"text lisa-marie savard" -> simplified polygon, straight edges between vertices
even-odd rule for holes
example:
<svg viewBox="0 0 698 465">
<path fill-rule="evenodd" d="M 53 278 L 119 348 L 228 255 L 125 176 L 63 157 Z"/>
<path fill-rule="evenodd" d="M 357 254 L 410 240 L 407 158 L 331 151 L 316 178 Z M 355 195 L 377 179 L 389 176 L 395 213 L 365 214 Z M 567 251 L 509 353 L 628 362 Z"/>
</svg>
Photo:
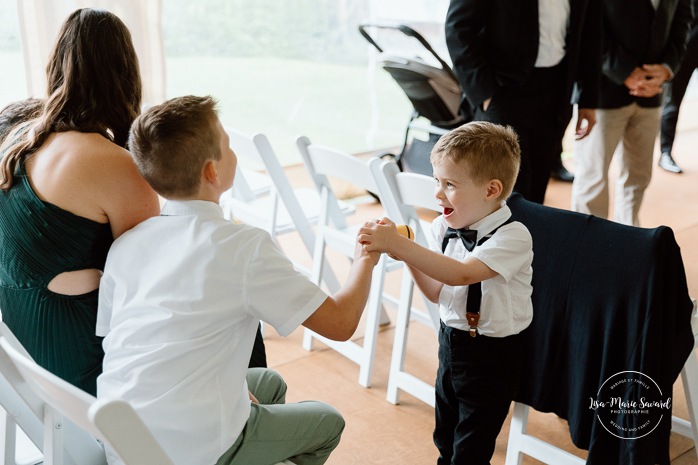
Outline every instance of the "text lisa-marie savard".
<svg viewBox="0 0 698 465">
<path fill-rule="evenodd" d="M 589 409 L 595 410 L 599 408 L 610 408 L 640 410 L 652 408 L 671 409 L 671 396 L 664 401 L 648 401 L 643 397 L 638 400 L 632 400 L 626 401 L 619 397 L 611 397 L 608 401 L 597 400 L 590 396 L 590 404 Z"/>
</svg>

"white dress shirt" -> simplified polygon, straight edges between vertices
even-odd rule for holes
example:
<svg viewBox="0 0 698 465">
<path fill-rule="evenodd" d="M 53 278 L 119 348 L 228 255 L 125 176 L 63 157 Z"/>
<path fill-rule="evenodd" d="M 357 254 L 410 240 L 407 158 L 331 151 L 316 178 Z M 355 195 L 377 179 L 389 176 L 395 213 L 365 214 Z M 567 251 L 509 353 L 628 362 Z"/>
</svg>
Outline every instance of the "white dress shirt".
<svg viewBox="0 0 698 465">
<path fill-rule="evenodd" d="M 495 277 L 482 282 L 482 297 L 478 330 L 480 334 L 493 337 L 504 337 L 520 333 L 531 323 L 533 314 L 531 298 L 532 261 L 533 257 L 531 236 L 527 228 L 519 222 L 513 222 L 499 228 L 496 233 L 481 245 L 469 252 L 458 238 L 451 239 L 443 253 L 448 256 L 461 261 L 471 255 L 499 274 Z M 469 286 L 452 286 L 444 285 L 439 296 L 440 314 L 442 321 L 448 326 L 466 331 L 470 328 L 466 318 L 466 307 Z M 512 215 L 509 207 L 502 201 L 502 207 L 469 227 L 478 231 L 478 242 L 497 227 L 505 222 Z M 430 248 L 441 253 L 441 246 L 448 226 L 441 215 L 432 222 Z"/>
<path fill-rule="evenodd" d="M 566 36 L 569 25 L 570 11 L 570 0 L 538 0 L 539 26 L 539 45 L 537 58 L 534 66 L 542 68 L 552 67 L 560 63 L 565 56 Z"/>
<path fill-rule="evenodd" d="M 132 405 L 176 465 L 212 465 L 235 441 L 249 417 L 250 403 L 245 377 L 259 319 L 268 322 L 282 335 L 287 335 L 306 320 L 328 298 L 325 293 L 297 271 L 265 231 L 225 220 L 218 204 L 205 201 L 167 201 L 160 216 L 146 220 L 116 240 L 109 253 L 100 287 L 97 334 L 105 336 L 103 373 L 97 380 L 99 398 L 122 398 Z M 121 464 L 114 454 L 108 451 L 109 464 Z"/>
</svg>

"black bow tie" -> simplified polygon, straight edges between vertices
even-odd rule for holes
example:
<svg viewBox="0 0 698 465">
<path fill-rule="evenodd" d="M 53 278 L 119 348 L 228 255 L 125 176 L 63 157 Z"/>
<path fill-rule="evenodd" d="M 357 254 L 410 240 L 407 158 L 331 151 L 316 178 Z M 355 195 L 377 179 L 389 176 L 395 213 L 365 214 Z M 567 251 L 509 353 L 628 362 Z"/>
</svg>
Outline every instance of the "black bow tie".
<svg viewBox="0 0 698 465">
<path fill-rule="evenodd" d="M 455 229 L 449 227 L 447 230 L 443 240 L 442 247 L 442 251 L 445 249 L 450 239 L 454 238 L 459 237 L 468 251 L 472 251 L 477 243 L 477 230 L 467 229 L 468 228 Z"/>
</svg>

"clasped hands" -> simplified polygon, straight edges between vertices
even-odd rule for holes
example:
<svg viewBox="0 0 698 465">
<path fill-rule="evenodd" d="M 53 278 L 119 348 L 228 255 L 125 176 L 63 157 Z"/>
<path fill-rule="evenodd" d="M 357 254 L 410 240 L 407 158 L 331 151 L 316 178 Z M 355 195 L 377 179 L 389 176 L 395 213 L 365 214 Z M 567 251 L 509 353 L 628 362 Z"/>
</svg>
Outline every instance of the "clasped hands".
<svg viewBox="0 0 698 465">
<path fill-rule="evenodd" d="M 642 97 L 646 98 L 653 97 L 661 93 L 663 83 L 671 78 L 671 73 L 666 67 L 660 64 L 652 64 L 650 65 L 643 65 L 642 68 L 635 68 L 631 74 L 625 79 L 624 84 L 629 90 L 631 95 L 638 97 Z"/>
<path fill-rule="evenodd" d="M 379 254 L 385 252 L 392 258 L 396 260 L 400 260 L 398 257 L 388 251 L 390 245 L 394 242 L 396 238 L 401 237 L 398 233 L 394 222 L 387 218 L 382 218 L 366 222 L 359 230 L 357 236 L 357 244 L 365 251 L 369 253 L 375 253 Z"/>
</svg>

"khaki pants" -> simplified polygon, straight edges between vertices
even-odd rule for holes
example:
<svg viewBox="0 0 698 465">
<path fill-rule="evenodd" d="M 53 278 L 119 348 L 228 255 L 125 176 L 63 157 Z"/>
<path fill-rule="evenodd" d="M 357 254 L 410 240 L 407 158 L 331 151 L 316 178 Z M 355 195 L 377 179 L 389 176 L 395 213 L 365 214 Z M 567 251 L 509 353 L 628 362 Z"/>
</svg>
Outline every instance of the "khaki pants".
<svg viewBox="0 0 698 465">
<path fill-rule="evenodd" d="M 660 107 L 644 108 L 635 103 L 618 109 L 596 109 L 596 123 L 589 136 L 576 143 L 575 158 L 575 179 L 573 184 L 571 206 L 572 210 L 604 218 L 608 218 L 609 206 L 608 172 L 615 151 L 618 151 L 620 174 L 616 183 L 614 211 L 614 220 L 623 224 L 639 226 L 639 211 L 645 191 L 651 179 L 655 139 L 658 132 L 660 113 Z"/>
<path fill-rule="evenodd" d="M 344 427 L 344 421 L 340 414 L 331 406 L 315 401 L 285 404 L 286 385 L 279 374 L 271 370 L 259 368 L 248 369 L 247 381 L 249 389 L 260 403 L 252 405 L 251 414 L 243 431 L 229 450 L 220 457 L 216 465 L 272 465 L 287 459 L 297 465 L 319 465 L 325 463 L 331 453 L 338 444 Z"/>
</svg>

